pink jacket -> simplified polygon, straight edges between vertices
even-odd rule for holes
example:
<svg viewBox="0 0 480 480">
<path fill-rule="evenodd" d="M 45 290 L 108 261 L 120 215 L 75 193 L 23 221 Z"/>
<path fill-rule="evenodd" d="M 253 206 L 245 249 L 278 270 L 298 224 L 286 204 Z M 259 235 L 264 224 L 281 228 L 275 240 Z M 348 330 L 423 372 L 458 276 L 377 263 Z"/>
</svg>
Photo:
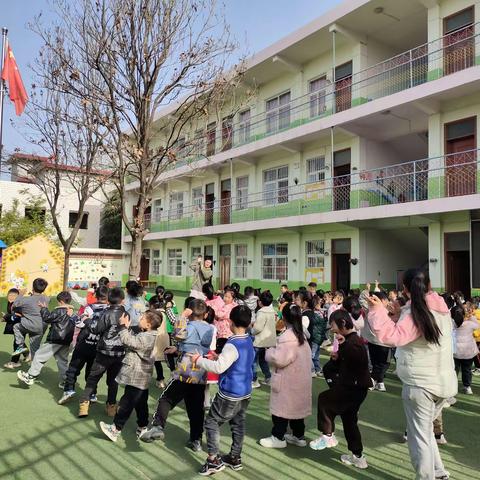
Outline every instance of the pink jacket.
<svg viewBox="0 0 480 480">
<path fill-rule="evenodd" d="M 387 310 L 382 306 L 376 306 L 370 308 L 368 316 L 368 321 L 373 332 L 379 341 L 385 345 L 395 347 L 400 347 L 408 344 L 420 337 L 420 333 L 415 326 L 411 314 L 404 315 L 401 320 L 395 323 L 389 315 Z M 425 297 L 426 302 L 429 310 L 444 314 L 449 312 L 448 308 L 443 298 L 435 292 L 429 291 Z"/>
<path fill-rule="evenodd" d="M 205 301 L 206 305 L 211 307 L 214 311 L 217 317 L 225 305 L 224 301 L 223 300 L 220 296 L 215 296 L 210 300 L 206 299 Z"/>
<path fill-rule="evenodd" d="M 301 346 L 291 328 L 287 330 L 278 337 L 276 347 L 269 348 L 266 353 L 266 360 L 274 369 L 271 380 L 270 413 L 276 416 L 288 419 L 304 419 L 311 414 L 312 381 L 311 372 L 311 349 L 306 340 Z"/>
<path fill-rule="evenodd" d="M 454 358 L 468 360 L 474 358 L 479 352 L 477 345 L 473 336 L 473 332 L 478 328 L 478 323 L 475 317 L 471 319 L 466 319 L 460 327 L 454 327 L 454 337 L 455 341 Z"/>
<path fill-rule="evenodd" d="M 231 310 L 237 305 L 234 301 L 230 304 L 224 304 L 222 308 L 218 311 L 216 319 L 215 318 L 214 324 L 217 329 L 217 338 L 229 338 L 232 334 L 229 323 Z"/>
</svg>

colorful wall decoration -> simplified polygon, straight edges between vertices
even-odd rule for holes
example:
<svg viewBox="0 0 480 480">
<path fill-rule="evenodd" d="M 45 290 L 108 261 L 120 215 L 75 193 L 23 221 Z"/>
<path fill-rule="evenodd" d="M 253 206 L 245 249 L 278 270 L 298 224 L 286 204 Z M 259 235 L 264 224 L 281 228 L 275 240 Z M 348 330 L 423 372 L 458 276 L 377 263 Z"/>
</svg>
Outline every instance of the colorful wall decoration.
<svg viewBox="0 0 480 480">
<path fill-rule="evenodd" d="M 320 285 L 324 283 L 324 269 L 325 268 L 322 267 L 318 268 L 309 268 L 305 269 L 305 282 L 307 283 L 314 282 Z"/>
<path fill-rule="evenodd" d="M 46 294 L 50 296 L 56 294 L 62 290 L 63 280 L 64 255 L 63 250 L 43 234 L 39 234 L 28 238 L 3 250 L 2 262 L 0 276 L 0 296 L 5 296 L 10 288 L 14 288 L 31 290 L 33 280 L 39 277 L 44 278 L 48 283 Z"/>
<path fill-rule="evenodd" d="M 70 269 L 68 286 L 73 287 L 88 288 L 92 282 L 97 282 L 100 277 L 104 276 L 110 279 L 111 284 L 121 284 L 122 276 L 126 267 L 124 259 L 122 255 L 79 254 L 71 254 L 69 265 Z"/>
</svg>

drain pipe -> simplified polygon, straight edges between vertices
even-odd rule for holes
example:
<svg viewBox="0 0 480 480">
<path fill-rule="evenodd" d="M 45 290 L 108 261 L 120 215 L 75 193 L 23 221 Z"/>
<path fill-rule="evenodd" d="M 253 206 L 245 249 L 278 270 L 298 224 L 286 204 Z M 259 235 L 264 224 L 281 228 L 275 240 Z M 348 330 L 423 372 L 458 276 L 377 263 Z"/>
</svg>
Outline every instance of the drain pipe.
<svg viewBox="0 0 480 480">
<path fill-rule="evenodd" d="M 336 112 L 336 71 L 335 73 L 336 67 L 336 26 L 334 23 L 330 28 L 332 35 L 332 113 L 335 114 Z M 332 179 L 334 174 L 334 127 L 332 126 L 330 130 L 331 149 L 331 153 L 330 172 Z"/>
</svg>

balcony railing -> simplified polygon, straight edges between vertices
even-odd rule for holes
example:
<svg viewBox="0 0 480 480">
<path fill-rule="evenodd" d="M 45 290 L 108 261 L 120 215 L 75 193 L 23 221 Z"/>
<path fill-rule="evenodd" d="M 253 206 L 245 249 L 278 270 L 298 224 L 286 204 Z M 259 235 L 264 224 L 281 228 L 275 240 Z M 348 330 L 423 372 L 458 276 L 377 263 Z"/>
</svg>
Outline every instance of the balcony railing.
<svg viewBox="0 0 480 480">
<path fill-rule="evenodd" d="M 211 130 L 209 136 L 197 138 L 188 144 L 179 155 L 179 159 L 172 168 L 179 167 L 222 151 L 256 141 L 272 135 L 351 108 L 413 87 L 458 71 L 480 64 L 480 54 L 476 55 L 480 37 L 480 23 L 463 28 L 438 39 L 416 47 L 338 81 L 333 84 L 329 82 L 322 89 L 294 99 L 274 111 L 266 111 L 252 116 L 246 121 L 236 122 L 228 128 L 229 136 L 225 135 L 225 129 L 217 129 L 214 143 Z"/>
<path fill-rule="evenodd" d="M 180 213 L 177 207 L 174 213 L 182 216 L 173 221 L 167 210 L 159 222 L 152 223 L 150 232 L 158 232 L 261 220 L 284 217 L 406 203 L 474 194 L 480 193 L 480 172 L 477 149 L 464 152 L 356 172 L 349 175 L 327 178 L 315 183 L 285 186 L 279 189 L 235 197 L 216 200 L 205 205 L 185 206 Z"/>
</svg>

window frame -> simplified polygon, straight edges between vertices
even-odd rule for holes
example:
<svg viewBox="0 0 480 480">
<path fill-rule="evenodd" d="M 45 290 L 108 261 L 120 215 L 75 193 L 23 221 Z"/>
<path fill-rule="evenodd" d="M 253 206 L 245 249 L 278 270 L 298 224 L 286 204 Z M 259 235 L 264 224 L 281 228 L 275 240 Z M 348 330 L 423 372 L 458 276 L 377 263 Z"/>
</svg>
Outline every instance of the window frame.
<svg viewBox="0 0 480 480">
<path fill-rule="evenodd" d="M 151 254 L 151 260 L 152 258 L 151 266 L 151 274 L 154 275 L 160 275 L 162 259 L 161 258 L 160 249 L 152 249 Z M 156 255 L 156 252 L 158 252 L 158 255 Z"/>
<path fill-rule="evenodd" d="M 69 228 L 73 229 L 78 218 L 79 211 L 69 211 Z M 80 224 L 79 230 L 88 230 L 88 220 L 89 212 L 83 212 L 82 220 Z M 76 215 L 75 219 L 70 218 L 72 215 Z"/>
<path fill-rule="evenodd" d="M 234 278 L 239 279 L 248 279 L 248 244 L 235 244 L 234 249 L 235 257 L 234 270 L 234 274 L 235 272 Z M 239 254 L 240 248 L 244 248 L 245 250 L 244 254 Z"/>
<path fill-rule="evenodd" d="M 261 276 L 262 280 L 273 281 L 288 281 L 288 243 L 281 242 L 283 243 L 269 243 L 261 244 Z M 272 254 L 265 254 L 265 247 L 273 247 L 274 253 Z M 284 269 L 285 275 L 281 279 L 279 274 L 278 276 L 279 269 Z M 285 248 L 286 254 L 280 254 L 278 252 L 280 248 Z M 271 269 L 272 275 L 266 275 L 266 269 Z M 271 260 L 271 265 L 266 265 L 266 260 Z M 282 260 L 281 264 L 279 266 L 279 260 Z"/>
<path fill-rule="evenodd" d="M 183 273 L 183 265 L 182 261 L 183 257 L 183 252 L 182 248 L 167 248 L 167 275 L 175 277 L 181 277 Z M 176 252 L 172 257 L 171 252 Z"/>
<path fill-rule="evenodd" d="M 279 204 L 288 203 L 289 199 L 289 164 L 267 169 L 262 171 L 263 187 L 263 203 L 267 206 L 271 206 Z M 269 173 L 275 171 L 275 179 L 267 180 L 266 175 Z M 279 172 L 284 169 L 286 169 L 286 176 L 279 177 Z M 269 190 L 269 186 L 273 186 L 275 187 Z"/>
<path fill-rule="evenodd" d="M 290 117 L 291 107 L 291 89 L 286 91 L 266 100 L 265 106 L 266 118 L 266 133 L 269 134 L 283 130 L 289 127 L 291 121 Z M 283 98 L 288 96 L 288 101 L 283 101 Z M 269 105 L 275 105 L 273 106 L 269 108 Z M 271 103 L 276 101 L 276 104 Z"/>
<path fill-rule="evenodd" d="M 319 155 L 313 157 L 307 158 L 305 166 L 306 170 L 306 183 L 309 184 L 317 183 L 325 181 L 326 175 L 326 166 L 325 159 L 326 161 L 325 155 Z M 316 169 L 309 170 L 312 163 Z M 323 159 L 323 167 L 321 165 Z M 319 165 L 315 165 L 316 162 Z"/>
<path fill-rule="evenodd" d="M 184 206 L 185 208 L 184 202 L 185 192 L 181 191 L 182 192 L 170 192 L 169 197 L 169 203 L 168 220 L 179 220 L 183 218 L 184 210 Z M 181 199 L 175 199 L 175 196 L 178 196 L 181 195 Z M 176 207 L 172 207 L 173 204 Z"/>
<path fill-rule="evenodd" d="M 322 239 L 315 239 L 311 240 L 305 240 L 305 269 L 318 268 L 325 268 L 325 260 L 324 256 L 325 248 L 325 241 Z M 309 260 L 313 260 L 311 259 L 315 260 L 315 264 L 310 264 Z M 316 253 L 311 251 L 317 249 Z M 317 242 L 317 247 L 313 246 Z M 309 246 L 314 248 L 309 248 Z"/>
</svg>

